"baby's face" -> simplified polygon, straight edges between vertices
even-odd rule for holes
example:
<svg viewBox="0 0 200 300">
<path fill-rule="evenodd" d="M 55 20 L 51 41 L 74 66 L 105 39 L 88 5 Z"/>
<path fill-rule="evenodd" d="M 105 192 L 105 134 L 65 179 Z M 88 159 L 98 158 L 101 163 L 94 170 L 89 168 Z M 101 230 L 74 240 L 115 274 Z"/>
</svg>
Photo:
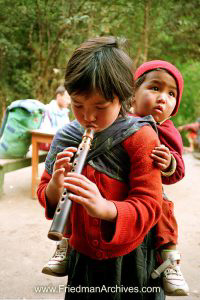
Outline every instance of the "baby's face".
<svg viewBox="0 0 200 300">
<path fill-rule="evenodd" d="M 135 93 L 135 98 L 134 107 L 135 113 L 141 116 L 152 115 L 156 122 L 161 122 L 170 117 L 176 105 L 177 91 L 177 87 L 175 79 L 168 73 L 164 70 L 155 70 L 157 71 L 152 71 L 147 74 L 145 79 L 143 83 L 137 89 Z"/>
</svg>

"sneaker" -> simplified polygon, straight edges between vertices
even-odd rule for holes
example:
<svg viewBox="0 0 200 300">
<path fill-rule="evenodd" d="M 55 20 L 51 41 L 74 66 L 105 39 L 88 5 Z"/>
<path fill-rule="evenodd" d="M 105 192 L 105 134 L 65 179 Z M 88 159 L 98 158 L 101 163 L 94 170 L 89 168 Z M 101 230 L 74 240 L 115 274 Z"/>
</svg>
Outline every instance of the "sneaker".
<svg viewBox="0 0 200 300">
<path fill-rule="evenodd" d="M 163 287 L 166 295 L 171 296 L 188 296 L 189 294 L 189 288 L 181 272 L 179 264 L 175 266 L 166 268 L 166 269 L 163 274 Z"/>
<path fill-rule="evenodd" d="M 57 243 L 57 247 L 55 252 L 53 256 L 45 266 L 43 267 L 42 272 L 43 273 L 49 275 L 60 277 L 65 276 L 67 275 L 68 257 L 69 248 L 68 239 L 64 238 L 62 240 Z"/>
<path fill-rule="evenodd" d="M 180 270 L 180 265 L 177 264 L 177 261 L 180 261 L 180 252 L 179 254 L 177 250 L 170 251 L 166 250 L 163 250 L 161 255 L 163 260 L 164 260 L 162 264 L 155 270 L 152 271 L 151 277 L 154 279 L 161 275 L 162 272 L 163 274 L 163 287 L 165 294 L 165 295 L 172 296 L 188 296 L 189 294 L 189 288 Z"/>
</svg>

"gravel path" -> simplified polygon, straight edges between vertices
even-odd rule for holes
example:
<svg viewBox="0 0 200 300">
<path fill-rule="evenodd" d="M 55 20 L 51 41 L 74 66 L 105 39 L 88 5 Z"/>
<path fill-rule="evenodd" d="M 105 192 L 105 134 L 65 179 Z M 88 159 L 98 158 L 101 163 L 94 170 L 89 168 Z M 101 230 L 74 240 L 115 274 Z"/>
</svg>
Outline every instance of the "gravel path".
<svg viewBox="0 0 200 300">
<path fill-rule="evenodd" d="M 37 201 L 31 199 L 30 195 L 31 191 L 31 167 L 6 174 L 4 188 L 5 192 L 0 201 L 0 221 L 1 244 L 0 251 L 1 262 L 0 275 L 0 299 L 64 299 L 64 288 L 67 278 L 58 278 L 45 275 L 41 273 L 41 269 L 53 252 L 55 248 L 55 243 L 46 237 L 51 223 L 45 219 L 43 210 Z M 194 159 L 191 154 L 185 154 L 184 158 L 186 166 L 186 176 L 180 183 L 165 187 L 167 194 L 175 203 L 175 212 L 179 226 L 179 248 L 182 254 L 182 270 L 188 282 L 191 292 L 190 296 L 184 299 L 193 300 L 200 298 L 200 179 L 200 160 Z M 41 286 L 48 286 L 52 287 L 52 293 L 38 292 L 35 290 Z M 179 297 L 167 297 L 167 300 L 172 299 L 174 300 L 183 299 Z M 44 165 L 40 164 L 40 173 L 42 172 Z"/>
</svg>

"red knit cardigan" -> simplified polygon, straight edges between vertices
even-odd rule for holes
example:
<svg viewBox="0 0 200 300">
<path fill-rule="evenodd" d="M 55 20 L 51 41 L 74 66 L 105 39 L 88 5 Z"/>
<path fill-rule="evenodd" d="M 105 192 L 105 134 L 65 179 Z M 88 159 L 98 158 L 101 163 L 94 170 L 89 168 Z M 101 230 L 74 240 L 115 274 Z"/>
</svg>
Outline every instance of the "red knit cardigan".
<svg viewBox="0 0 200 300">
<path fill-rule="evenodd" d="M 140 245 L 148 232 L 158 221 L 161 215 L 162 189 L 160 170 L 154 166 L 153 161 L 150 156 L 152 151 L 159 143 L 158 137 L 153 129 L 149 126 L 145 126 L 121 143 L 130 157 L 130 167 L 129 184 L 113 179 L 87 165 L 84 168 L 83 173 L 86 177 L 97 185 L 103 197 L 115 204 L 117 209 L 117 217 L 115 222 L 104 221 L 94 217 L 90 217 L 82 206 L 73 202 L 70 218 L 72 229 L 70 239 L 70 244 L 78 251 L 94 259 L 106 259 L 121 256 L 129 253 Z M 40 203 L 45 208 L 46 216 L 49 220 L 53 217 L 54 211 L 49 210 L 48 201 L 45 195 L 46 186 L 52 177 L 44 170 L 37 192 Z"/>
</svg>

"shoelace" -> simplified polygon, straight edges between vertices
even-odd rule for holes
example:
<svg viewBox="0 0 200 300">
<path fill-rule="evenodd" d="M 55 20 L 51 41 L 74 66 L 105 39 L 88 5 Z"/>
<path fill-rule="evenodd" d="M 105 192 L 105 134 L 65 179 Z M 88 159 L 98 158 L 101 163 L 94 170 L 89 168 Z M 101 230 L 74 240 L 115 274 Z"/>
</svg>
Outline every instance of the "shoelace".
<svg viewBox="0 0 200 300">
<path fill-rule="evenodd" d="M 57 249 L 55 253 L 53 258 L 62 257 L 64 259 L 66 255 L 66 248 L 65 250 L 61 248 L 62 249 Z"/>
<path fill-rule="evenodd" d="M 182 277 L 182 275 L 179 269 L 175 268 L 167 268 L 164 272 L 165 275 L 174 275 Z"/>
</svg>

